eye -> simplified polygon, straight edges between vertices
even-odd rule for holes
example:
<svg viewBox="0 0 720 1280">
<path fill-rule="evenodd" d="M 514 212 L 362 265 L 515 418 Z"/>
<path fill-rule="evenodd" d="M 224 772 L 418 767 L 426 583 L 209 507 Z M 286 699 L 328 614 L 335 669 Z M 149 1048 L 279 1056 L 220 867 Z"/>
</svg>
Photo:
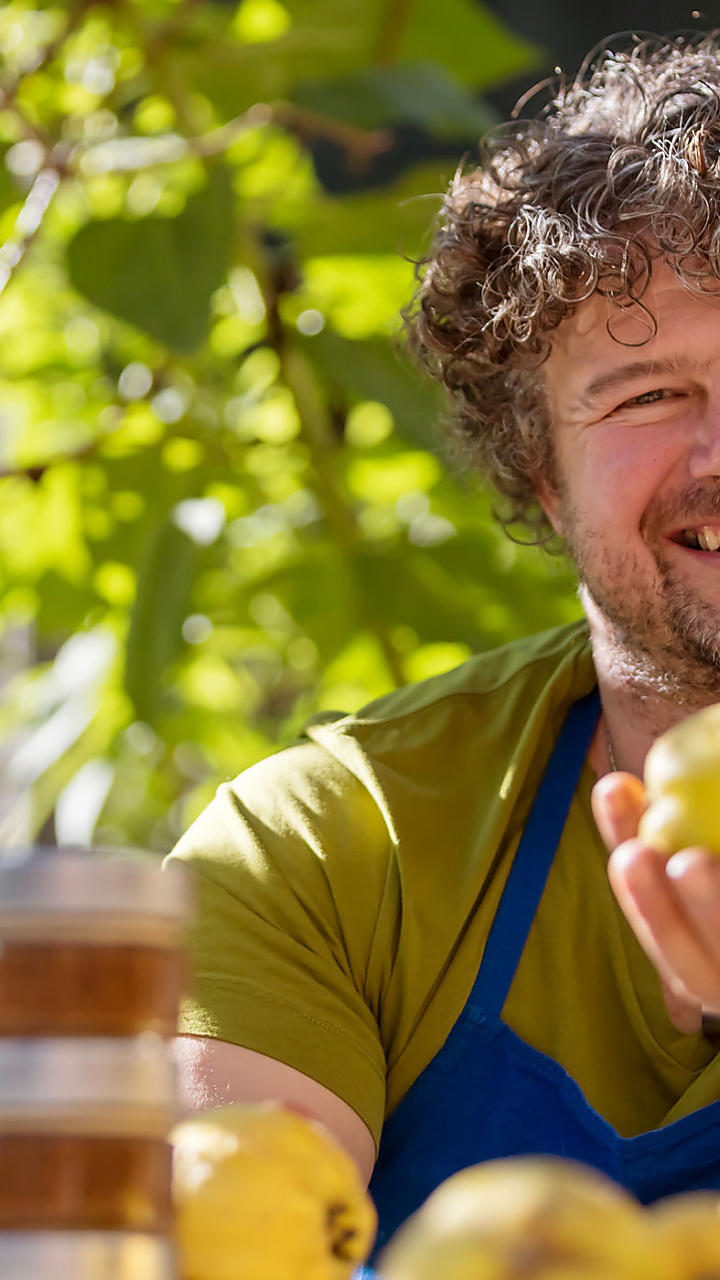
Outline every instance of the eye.
<svg viewBox="0 0 720 1280">
<path fill-rule="evenodd" d="M 659 403 L 664 399 L 673 394 L 669 389 L 663 388 L 656 388 L 624 401 L 620 408 L 649 405 Z"/>
</svg>

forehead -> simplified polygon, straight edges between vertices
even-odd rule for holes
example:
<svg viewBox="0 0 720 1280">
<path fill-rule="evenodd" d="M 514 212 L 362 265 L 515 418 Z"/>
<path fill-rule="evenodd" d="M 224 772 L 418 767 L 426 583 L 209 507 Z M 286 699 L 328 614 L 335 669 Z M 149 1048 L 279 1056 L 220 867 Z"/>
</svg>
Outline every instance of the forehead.
<svg viewBox="0 0 720 1280">
<path fill-rule="evenodd" d="M 610 298 L 597 293 L 579 305 L 574 313 L 561 323 L 553 335 L 550 355 L 545 365 L 546 386 L 550 399 L 566 401 L 582 394 L 586 388 L 612 370 L 638 359 L 705 359 L 715 353 L 720 368 L 720 280 L 716 289 L 700 296 L 690 293 L 666 262 L 658 261 L 654 267 L 650 283 L 642 297 L 642 305 L 620 306 Z"/>
</svg>

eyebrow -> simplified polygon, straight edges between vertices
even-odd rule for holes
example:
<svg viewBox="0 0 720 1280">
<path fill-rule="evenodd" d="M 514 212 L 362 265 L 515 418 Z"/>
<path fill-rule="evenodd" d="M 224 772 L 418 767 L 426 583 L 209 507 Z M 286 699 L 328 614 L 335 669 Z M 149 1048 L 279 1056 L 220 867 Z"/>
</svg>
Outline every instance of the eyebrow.
<svg viewBox="0 0 720 1280">
<path fill-rule="evenodd" d="M 601 374 L 592 380 L 582 391 L 581 398 L 584 403 L 595 401 L 608 391 L 616 390 L 642 377 L 678 373 L 689 367 L 686 361 L 674 357 L 662 360 L 635 360 Z"/>
</svg>

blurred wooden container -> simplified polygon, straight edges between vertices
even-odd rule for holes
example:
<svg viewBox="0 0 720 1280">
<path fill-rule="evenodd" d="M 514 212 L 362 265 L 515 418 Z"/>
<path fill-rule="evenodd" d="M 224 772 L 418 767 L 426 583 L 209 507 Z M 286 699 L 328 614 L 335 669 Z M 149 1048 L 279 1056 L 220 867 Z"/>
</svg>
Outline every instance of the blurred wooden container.
<svg viewBox="0 0 720 1280">
<path fill-rule="evenodd" d="M 132 1036 L 147 1030 L 168 1038 L 175 1034 L 179 1003 L 185 983 L 185 933 L 191 912 L 189 884 L 181 866 L 170 864 L 165 871 L 154 857 L 93 850 L 33 848 L 0 855 L 0 1036 Z"/>
<path fill-rule="evenodd" d="M 177 1280 L 172 1238 L 171 1155 L 169 1132 L 176 1118 L 177 1088 L 171 1046 L 185 980 L 185 935 L 191 912 L 188 883 L 182 866 L 163 870 L 155 857 L 116 851 L 30 848 L 0 855 L 0 1278 L 12 1280 Z"/>
<path fill-rule="evenodd" d="M 176 1280 L 177 1273 L 173 1251 L 169 1243 L 155 1237 L 126 1233 L 74 1232 L 43 1231 L 30 1233 L 18 1232 L 0 1232 L 0 1275 L 3 1280 L 123 1280 Z"/>
<path fill-rule="evenodd" d="M 165 1041 L 149 1032 L 134 1039 L 0 1039 L 0 1230 L 74 1230 L 117 1231 L 167 1235 L 172 1227 L 170 1129 L 176 1117 L 176 1087 L 174 1067 Z"/>
</svg>

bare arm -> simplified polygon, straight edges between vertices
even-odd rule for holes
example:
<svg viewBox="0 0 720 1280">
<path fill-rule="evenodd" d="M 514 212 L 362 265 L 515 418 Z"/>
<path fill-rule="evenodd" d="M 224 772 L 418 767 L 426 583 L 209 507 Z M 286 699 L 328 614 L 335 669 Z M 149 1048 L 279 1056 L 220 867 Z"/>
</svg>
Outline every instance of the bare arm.
<svg viewBox="0 0 720 1280">
<path fill-rule="evenodd" d="M 263 1054 L 229 1043 L 205 1037 L 181 1036 L 175 1040 L 175 1055 L 179 1070 L 181 1105 L 186 1111 L 238 1102 L 258 1102 L 270 1099 L 277 1099 L 323 1123 L 335 1136 L 356 1162 L 366 1185 L 369 1181 L 375 1159 L 374 1141 L 368 1128 L 352 1108 L 324 1086 L 299 1071 Z"/>
</svg>

